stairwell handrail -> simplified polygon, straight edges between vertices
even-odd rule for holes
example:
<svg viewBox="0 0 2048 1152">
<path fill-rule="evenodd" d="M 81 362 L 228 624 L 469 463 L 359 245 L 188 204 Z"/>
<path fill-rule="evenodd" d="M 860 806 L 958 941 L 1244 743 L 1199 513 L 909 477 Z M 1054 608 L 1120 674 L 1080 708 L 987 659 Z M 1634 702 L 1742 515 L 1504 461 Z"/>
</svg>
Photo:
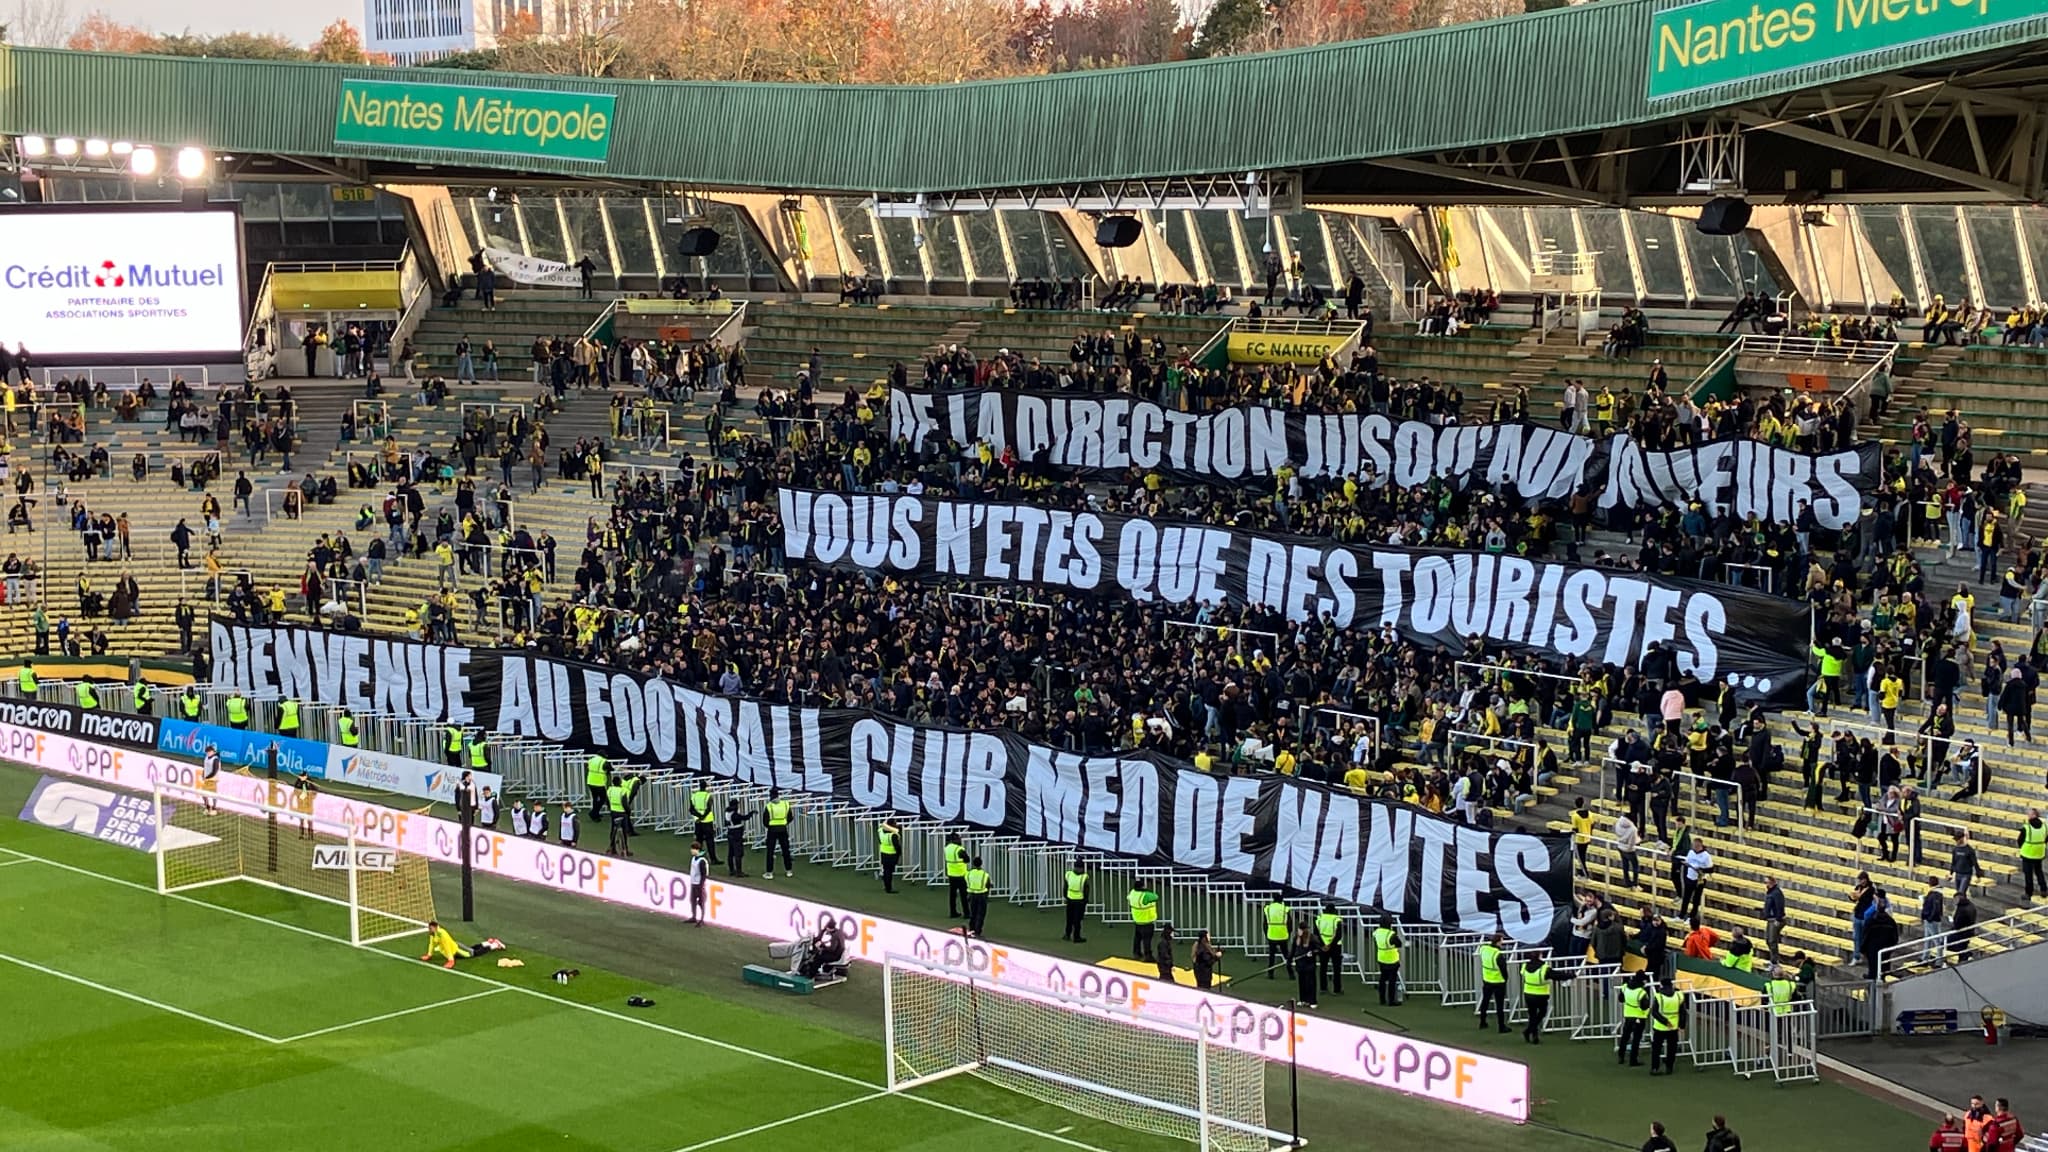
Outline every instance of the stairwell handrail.
<svg viewBox="0 0 2048 1152">
<path fill-rule="evenodd" d="M 605 307 L 586 329 L 582 336 L 583 340 L 588 341 L 596 339 L 600 328 L 613 318 L 625 301 L 623 296 L 609 300 Z"/>
<path fill-rule="evenodd" d="M 1875 377 L 1880 373 L 1889 373 L 1893 371 L 1899 344 L 1892 344 L 1882 357 L 1873 363 L 1847 388 L 1841 394 L 1841 398 L 1854 401 L 1861 394 L 1867 391 Z"/>
<path fill-rule="evenodd" d="M 1743 336 L 1732 341 L 1707 365 L 1697 374 L 1684 393 L 1687 402 L 1697 405 L 1698 394 L 1721 369 L 1733 362 L 1743 342 Z"/>
<path fill-rule="evenodd" d="M 275 365 L 278 337 L 272 279 L 277 267 L 274 262 L 266 265 L 264 274 L 252 303 L 249 320 L 245 329 L 244 350 L 245 375 L 251 380 L 267 379 Z M 257 337 L 259 328 L 264 336 L 260 342 Z"/>
<path fill-rule="evenodd" d="M 1237 329 L 1241 319 L 1233 316 L 1193 353 L 1191 362 L 1198 365 L 1206 363 L 1213 350 L 1219 347 L 1227 347 L 1228 336 Z"/>
<path fill-rule="evenodd" d="M 394 355 L 411 339 L 428 310 L 431 294 L 427 280 L 416 256 L 409 247 L 399 269 L 401 292 L 401 314 L 389 339 Z"/>
<path fill-rule="evenodd" d="M 1971 951 L 2002 952 L 2033 943 L 2027 937 L 2048 934 L 2048 908 L 2022 907 L 1962 930 L 1950 929 L 1931 937 L 1902 942 L 1879 951 L 1878 963 L 1881 977 L 1889 981 L 1930 973 L 1944 965 L 1952 943 L 1966 936 Z M 1933 963 L 1923 963 L 1920 958 L 1923 947 L 1933 959 Z"/>
<path fill-rule="evenodd" d="M 733 301 L 734 306 L 731 312 L 719 325 L 706 335 L 705 340 L 714 347 L 728 347 L 738 343 L 744 330 L 748 306 L 746 300 Z"/>
</svg>

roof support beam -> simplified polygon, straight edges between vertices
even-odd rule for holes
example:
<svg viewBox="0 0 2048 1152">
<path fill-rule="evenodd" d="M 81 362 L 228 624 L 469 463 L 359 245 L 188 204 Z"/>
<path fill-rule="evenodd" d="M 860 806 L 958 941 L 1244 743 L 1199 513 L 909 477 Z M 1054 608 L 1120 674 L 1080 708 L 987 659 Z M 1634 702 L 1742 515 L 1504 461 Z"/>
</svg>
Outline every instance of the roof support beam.
<svg viewBox="0 0 2048 1152">
<path fill-rule="evenodd" d="M 1370 161 L 1370 165 L 1393 171 L 1430 176 L 1482 186 L 1512 191 L 1557 202 L 1596 207 L 1623 207 L 1620 199 L 1561 185 L 1526 179 L 1521 177 L 1409 158 L 1386 158 Z"/>
<path fill-rule="evenodd" d="M 1776 123 L 1756 113 L 1745 112 L 1739 114 L 1747 126 L 1772 132 L 1790 139 L 1885 164 L 1921 175 L 1952 182 L 1961 186 L 2015 200 L 2028 199 L 2017 185 L 1979 173 L 1953 167 L 1857 140 L 1844 138 L 1801 125 Z"/>
</svg>

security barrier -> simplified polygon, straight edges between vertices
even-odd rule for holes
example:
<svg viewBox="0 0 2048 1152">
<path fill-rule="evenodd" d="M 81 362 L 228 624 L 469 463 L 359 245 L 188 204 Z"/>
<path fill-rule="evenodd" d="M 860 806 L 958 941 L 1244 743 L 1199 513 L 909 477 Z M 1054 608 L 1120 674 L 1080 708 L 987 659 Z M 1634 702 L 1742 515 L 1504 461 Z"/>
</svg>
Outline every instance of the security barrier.
<svg viewBox="0 0 2048 1152">
<path fill-rule="evenodd" d="M 1768 1073 L 1778 1082 L 1817 1081 L 1817 1014 L 1811 1002 L 1800 1002 L 1779 1007 L 1766 1003 L 1737 1006 L 1733 1023 L 1733 1037 L 1736 1047 L 1732 1070 L 1746 1078 Z"/>
<path fill-rule="evenodd" d="M 1812 1001 L 1795 1001 L 1779 1011 L 1758 993 L 1727 994 L 1689 987 L 1689 1026 L 1679 1051 L 1698 1067 L 1726 1067 L 1745 1078 L 1766 1074 L 1781 1082 L 1817 1080 L 1817 1047 L 1821 1017 Z M 1622 1028 L 1620 991 L 1631 974 L 1618 965 L 1557 958 L 1552 961 L 1552 994 L 1543 1032 L 1567 1034 L 1572 1040 L 1615 1044 Z M 1417 995 L 1435 994 L 1445 1007 L 1475 1008 L 1480 999 L 1478 948 L 1484 936 L 1434 927 L 1404 927 L 1404 988 Z M 1509 1020 L 1526 1024 L 1528 1012 L 1519 975 L 1520 956 L 1512 944 L 1504 949 Z"/>
<path fill-rule="evenodd" d="M 1065 902 L 1065 871 L 1076 863 L 1090 877 L 1089 911 L 1107 926 L 1131 923 L 1126 895 L 1141 880 L 1159 893 L 1160 922 L 1174 923 L 1186 941 L 1205 928 L 1218 948 L 1262 957 L 1266 947 L 1265 907 L 1278 896 L 1288 907 L 1290 929 L 1313 918 L 1325 903 L 1079 849 L 956 828 L 929 819 L 898 817 L 898 880 L 945 886 L 944 848 L 953 831 L 991 874 L 991 896 L 1024 906 L 1053 907 Z M 1700 1067 L 1725 1066 L 1745 1077 L 1768 1072 L 1781 1082 L 1814 1079 L 1817 1038 L 1867 1028 L 1877 999 L 1869 985 L 1822 986 L 1821 1004 L 1799 1002 L 1781 1014 L 1752 993 L 1733 998 L 1694 992 L 1685 1053 Z M 643 777 L 632 804 L 636 831 L 694 836 L 696 820 L 688 798 L 701 783 L 722 828 L 728 802 L 757 815 L 770 796 L 770 787 L 654 765 L 607 761 L 607 769 Z M 811 863 L 880 873 L 879 828 L 889 814 L 836 798 L 794 794 L 789 830 L 792 853 Z M 1473 1008 L 1480 1000 L 1478 933 L 1430 925 L 1401 925 L 1403 995 L 1436 996 L 1444 1006 Z M 1617 966 L 1554 958 L 1551 1005 L 1543 1030 L 1583 1041 L 1612 1042 L 1620 1032 L 1619 988 L 1625 974 Z M 585 756 L 542 739 L 518 738 L 488 744 L 491 769 L 503 777 L 508 796 L 580 807 L 589 799 Z M 450 761 L 446 726 L 375 712 L 353 715 L 362 747 L 434 762 Z M 1339 908 L 1345 970 L 1364 981 L 1375 974 L 1371 934 L 1378 918 Z M 305 705 L 299 710 L 303 738 L 339 744 L 337 710 L 325 705 Z M 1510 1019 L 1526 1022 L 1516 948 L 1505 949 Z M 225 725 L 227 689 L 200 686 L 200 721 Z M 250 699 L 248 728 L 274 731 L 276 701 Z M 767 842 L 764 821 L 748 819 L 742 843 L 756 851 Z M 155 698 L 157 715 L 182 717 L 177 693 L 162 691 Z M 69 687 L 49 682 L 35 695 L 51 702 L 69 701 Z M 126 693 L 107 692 L 103 711 L 132 712 Z M 0 684 L 0 696 L 21 697 L 15 685 Z"/>
</svg>

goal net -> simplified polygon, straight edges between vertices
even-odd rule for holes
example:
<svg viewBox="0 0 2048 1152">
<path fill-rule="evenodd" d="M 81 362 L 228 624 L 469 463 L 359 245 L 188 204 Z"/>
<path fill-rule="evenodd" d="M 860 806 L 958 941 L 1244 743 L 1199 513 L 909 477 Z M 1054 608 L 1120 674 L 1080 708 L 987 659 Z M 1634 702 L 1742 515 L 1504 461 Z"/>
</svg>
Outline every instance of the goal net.
<svg viewBox="0 0 2048 1152">
<path fill-rule="evenodd" d="M 427 861 L 387 847 L 361 843 L 347 827 L 315 819 L 308 804 L 294 803 L 302 794 L 283 789 L 284 804 L 271 804 L 222 796 L 210 790 L 161 784 L 153 791 L 158 833 L 156 851 L 158 890 L 167 894 L 238 881 L 284 890 L 340 906 L 348 911 L 348 938 L 352 944 L 367 945 L 419 933 L 435 915 Z"/>
<path fill-rule="evenodd" d="M 968 973 L 919 959 L 893 954 L 885 958 L 884 989 L 890 1091 L 903 1091 L 963 1072 L 1021 1094 L 1122 1127 L 1182 1139 L 1217 1152 L 1261 1152 L 1290 1143 L 1287 1135 L 1267 1129 L 1264 1061 L 1261 1057 L 1213 1043 L 1198 1022 L 1143 1016 L 1029 984 Z"/>
</svg>

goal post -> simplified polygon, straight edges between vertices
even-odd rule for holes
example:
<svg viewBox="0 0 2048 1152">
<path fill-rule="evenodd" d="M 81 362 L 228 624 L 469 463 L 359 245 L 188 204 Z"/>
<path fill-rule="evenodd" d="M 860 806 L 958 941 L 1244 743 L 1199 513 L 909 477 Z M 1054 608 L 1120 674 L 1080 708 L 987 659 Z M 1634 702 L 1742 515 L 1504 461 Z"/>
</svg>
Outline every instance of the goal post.
<svg viewBox="0 0 2048 1152">
<path fill-rule="evenodd" d="M 914 957 L 892 954 L 884 958 L 883 990 L 889 1091 L 904 1092 L 956 1075 L 968 1074 L 1032 1098 L 1121 1127 L 1186 1140 L 1206 1152 L 1262 1152 L 1291 1145 L 1290 1137 L 1267 1126 L 1265 1060 L 1257 1055 L 1214 1043 L 1199 1021 L 1139 1014 L 1030 983 L 969 972 Z"/>
<path fill-rule="evenodd" d="M 348 913 L 347 940 L 362 947 L 420 933 L 435 915 L 427 860 L 381 845 L 362 843 L 351 828 L 314 817 L 309 794 L 286 789 L 286 804 L 276 804 L 224 796 L 207 787 L 190 787 L 159 781 L 151 793 L 156 826 L 155 860 L 158 892 L 169 895 L 238 881 L 276 889 L 341 907 Z"/>
</svg>

